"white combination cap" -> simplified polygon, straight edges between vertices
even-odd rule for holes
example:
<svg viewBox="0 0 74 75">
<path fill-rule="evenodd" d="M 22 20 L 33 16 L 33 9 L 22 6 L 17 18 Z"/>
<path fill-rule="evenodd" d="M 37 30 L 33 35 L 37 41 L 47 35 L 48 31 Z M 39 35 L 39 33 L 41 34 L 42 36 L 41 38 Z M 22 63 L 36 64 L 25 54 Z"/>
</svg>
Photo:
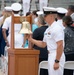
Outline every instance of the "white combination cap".
<svg viewBox="0 0 74 75">
<path fill-rule="evenodd" d="M 56 14 L 57 12 L 56 8 L 52 7 L 43 7 L 44 14 Z"/>
<path fill-rule="evenodd" d="M 43 11 L 37 11 L 38 16 L 39 15 L 42 15 L 43 13 Z"/>
<path fill-rule="evenodd" d="M 55 8 L 57 9 L 57 13 L 61 14 L 65 14 L 69 11 L 66 9 L 61 7 L 57 7 L 59 8 Z"/>
<path fill-rule="evenodd" d="M 19 11 L 23 8 L 22 7 L 20 3 L 13 3 L 11 6 L 12 10 L 15 11 Z"/>
<path fill-rule="evenodd" d="M 3 10 L 8 11 L 12 11 L 12 8 L 9 6 L 7 6 L 3 8 L 5 9 Z"/>
<path fill-rule="evenodd" d="M 71 15 L 70 15 L 73 21 L 74 21 L 74 14 L 73 14 Z"/>
</svg>

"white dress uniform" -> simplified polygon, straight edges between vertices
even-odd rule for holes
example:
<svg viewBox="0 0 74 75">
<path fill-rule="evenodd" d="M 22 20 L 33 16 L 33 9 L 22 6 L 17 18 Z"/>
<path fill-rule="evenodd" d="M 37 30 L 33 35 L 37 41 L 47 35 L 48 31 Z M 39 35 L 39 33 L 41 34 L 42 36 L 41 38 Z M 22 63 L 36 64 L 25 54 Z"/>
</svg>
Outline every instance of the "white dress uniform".
<svg viewBox="0 0 74 75">
<path fill-rule="evenodd" d="M 48 0 L 39 0 L 39 3 L 40 11 L 42 11 L 44 6 L 45 7 L 46 7 L 48 3 Z"/>
<path fill-rule="evenodd" d="M 65 29 L 64 25 L 63 27 L 63 23 L 62 19 L 58 20 L 57 21 L 57 25 L 61 26 L 62 29 Z"/>
<path fill-rule="evenodd" d="M 69 11 L 66 9 L 61 7 L 57 7 L 59 8 L 55 8 L 57 9 L 57 13 L 60 15 L 66 16 L 64 15 Z M 57 20 L 57 24 L 61 26 L 61 28 L 65 29 L 65 26 L 64 28 L 62 18 Z"/>
<path fill-rule="evenodd" d="M 26 15 L 26 13 L 29 12 L 30 6 L 30 0 L 23 0 L 23 13 L 25 17 Z"/>
<path fill-rule="evenodd" d="M 64 46 L 64 32 L 62 28 L 60 27 L 62 26 L 57 25 L 57 22 L 56 21 L 52 23 L 52 25 L 47 28 L 44 34 L 44 38 L 43 41 L 46 42 L 48 51 L 50 52 L 48 55 L 48 63 L 49 67 L 48 65 L 49 69 L 48 68 L 49 75 L 63 75 L 63 70 L 65 61 L 65 57 L 64 52 L 62 55 L 59 63 L 60 65 L 59 69 L 55 70 L 54 69 L 53 67 L 55 62 L 56 56 L 57 44 L 55 43 L 61 40 L 63 40 L 63 48 Z"/>
<path fill-rule="evenodd" d="M 21 24 L 17 24 L 13 25 L 16 26 L 14 28 L 15 40 L 14 46 L 15 45 L 14 47 L 17 48 L 21 48 L 23 43 L 23 35 L 19 33 L 19 32 L 21 28 Z M 9 42 L 10 45 L 11 41 L 10 43 L 11 33 L 11 19 L 12 17 L 11 16 L 7 18 L 6 19 L 4 23 L 2 28 L 7 29 L 9 28 L 9 34 L 7 38 Z M 19 14 L 14 14 L 14 16 L 19 16 Z"/>
</svg>

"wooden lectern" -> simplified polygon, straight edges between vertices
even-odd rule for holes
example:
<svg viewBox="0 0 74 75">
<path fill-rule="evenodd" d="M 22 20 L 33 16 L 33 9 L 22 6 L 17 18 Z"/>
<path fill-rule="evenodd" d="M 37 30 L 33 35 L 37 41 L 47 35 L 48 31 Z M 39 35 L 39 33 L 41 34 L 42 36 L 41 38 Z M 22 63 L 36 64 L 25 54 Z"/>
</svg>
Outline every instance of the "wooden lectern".
<svg viewBox="0 0 74 75">
<path fill-rule="evenodd" d="M 23 48 L 17 48 L 19 49 L 15 48 L 14 47 L 14 24 L 17 23 L 15 24 L 21 23 L 20 20 L 21 17 L 16 16 L 16 18 L 13 14 L 12 17 L 12 24 L 11 29 L 12 27 L 11 32 L 11 46 L 9 50 L 8 51 L 8 75 L 38 75 L 38 71 L 39 57 L 39 51 L 38 50 L 34 50 L 30 48 L 27 49 Z M 31 24 L 32 22 L 31 16 L 27 16 L 29 17 L 23 17 L 27 19 L 27 22 L 28 20 Z"/>
</svg>

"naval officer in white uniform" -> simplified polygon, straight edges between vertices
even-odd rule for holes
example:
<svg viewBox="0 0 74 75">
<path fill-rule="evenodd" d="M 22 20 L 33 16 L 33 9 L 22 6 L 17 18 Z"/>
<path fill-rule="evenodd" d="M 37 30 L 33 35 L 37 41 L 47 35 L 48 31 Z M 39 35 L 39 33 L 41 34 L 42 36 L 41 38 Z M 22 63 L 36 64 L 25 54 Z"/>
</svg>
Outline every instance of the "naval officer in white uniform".
<svg viewBox="0 0 74 75">
<path fill-rule="evenodd" d="M 45 7 L 43 8 L 45 16 L 45 20 L 48 24 L 49 26 L 46 30 L 44 34 L 44 38 L 43 41 L 38 41 L 34 39 L 29 35 L 26 36 L 30 42 L 31 42 L 36 45 L 40 47 L 46 47 L 47 44 L 48 54 L 48 69 L 49 75 L 63 75 L 64 64 L 65 62 L 64 47 L 64 32 L 62 28 L 60 27 L 62 26 L 57 25 L 57 21 L 56 23 L 55 18 L 56 15 L 54 15 L 58 12 L 57 11 L 55 8 L 51 7 Z"/>
<path fill-rule="evenodd" d="M 4 23 L 2 28 L 3 30 L 3 35 L 7 46 L 10 47 L 11 43 L 10 39 L 11 35 L 11 20 L 12 16 L 11 16 L 7 18 L 6 19 Z M 15 40 L 14 47 L 17 48 L 21 48 L 23 43 L 23 35 L 21 34 L 19 34 L 19 32 L 21 28 L 21 24 L 15 24 L 14 27 Z M 20 4 L 18 3 L 13 3 L 11 6 L 12 10 L 14 14 L 14 16 L 20 16 L 19 13 L 19 12 L 21 9 L 22 8 Z M 9 34 L 7 38 L 6 34 L 6 30 L 9 29 Z"/>
<path fill-rule="evenodd" d="M 57 22 L 59 26 L 60 24 L 61 28 L 65 29 L 65 27 L 63 25 L 63 21 L 62 20 L 63 18 L 67 13 L 68 12 L 67 9 L 66 9 L 62 7 L 55 8 L 57 9 Z"/>
</svg>

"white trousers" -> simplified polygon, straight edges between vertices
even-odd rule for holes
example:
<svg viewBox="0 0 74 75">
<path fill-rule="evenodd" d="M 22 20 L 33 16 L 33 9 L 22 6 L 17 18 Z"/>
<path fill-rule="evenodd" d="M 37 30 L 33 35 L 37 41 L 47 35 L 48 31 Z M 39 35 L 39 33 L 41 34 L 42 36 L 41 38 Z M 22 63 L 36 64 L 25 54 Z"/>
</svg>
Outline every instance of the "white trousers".
<svg viewBox="0 0 74 75">
<path fill-rule="evenodd" d="M 23 0 L 23 13 L 25 17 L 26 15 L 26 13 L 29 12 L 30 6 L 30 0 Z"/>
<path fill-rule="evenodd" d="M 48 1 L 49 0 L 39 0 L 39 3 L 40 11 L 43 11 L 43 7 L 47 7 Z"/>
<path fill-rule="evenodd" d="M 48 53 L 48 68 L 49 66 L 48 71 L 49 75 L 63 75 L 64 67 L 65 61 L 65 57 L 64 52 L 62 55 L 59 63 L 60 65 L 59 69 L 55 70 L 54 71 L 54 67 L 53 69 L 56 57 L 56 51 L 52 52 L 51 51 L 49 55 Z"/>
</svg>

